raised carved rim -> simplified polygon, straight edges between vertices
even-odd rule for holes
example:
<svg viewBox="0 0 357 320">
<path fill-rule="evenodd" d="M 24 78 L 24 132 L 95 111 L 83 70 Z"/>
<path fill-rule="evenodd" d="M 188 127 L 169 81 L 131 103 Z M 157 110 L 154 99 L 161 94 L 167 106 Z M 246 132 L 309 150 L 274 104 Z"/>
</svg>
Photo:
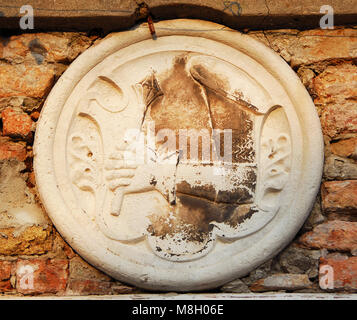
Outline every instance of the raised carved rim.
<svg viewBox="0 0 357 320">
<path fill-rule="evenodd" d="M 210 39 L 229 46 L 245 54 L 262 66 L 282 85 L 295 108 L 302 136 L 303 153 L 301 159 L 301 171 L 298 177 L 299 192 L 282 219 L 277 221 L 265 237 L 250 247 L 248 251 L 240 252 L 229 257 L 229 262 L 222 260 L 210 265 L 200 265 L 196 262 L 180 264 L 180 270 L 174 268 L 175 262 L 166 262 L 161 265 L 143 265 L 133 260 L 125 260 L 102 247 L 68 212 L 69 210 L 59 190 L 53 167 L 54 155 L 52 151 L 57 123 L 63 107 L 78 82 L 93 68 L 111 54 L 131 45 L 152 38 L 145 24 L 133 30 L 111 34 L 78 57 L 58 81 L 48 97 L 41 113 L 37 128 L 34 147 L 34 168 L 40 197 L 49 215 L 59 232 L 78 253 L 95 266 L 120 280 L 148 289 L 185 291 L 192 290 L 201 290 L 214 287 L 236 278 L 243 276 L 248 272 L 273 256 L 290 242 L 302 225 L 311 209 L 320 185 L 323 163 L 323 142 L 320 123 L 311 98 L 295 73 L 275 52 L 248 36 L 214 23 L 196 20 L 172 20 L 155 23 L 157 37 L 180 35 Z"/>
</svg>

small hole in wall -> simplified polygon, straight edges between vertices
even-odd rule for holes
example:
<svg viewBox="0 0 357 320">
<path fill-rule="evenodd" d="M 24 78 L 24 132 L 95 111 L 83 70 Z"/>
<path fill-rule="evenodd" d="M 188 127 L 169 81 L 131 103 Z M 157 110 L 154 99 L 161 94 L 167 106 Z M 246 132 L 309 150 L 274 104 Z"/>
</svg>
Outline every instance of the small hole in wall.
<svg viewBox="0 0 357 320">
<path fill-rule="evenodd" d="M 75 137 L 71 137 L 73 138 L 71 139 L 73 143 L 77 143 L 81 142 L 82 139 L 80 137 L 74 136 Z"/>
</svg>

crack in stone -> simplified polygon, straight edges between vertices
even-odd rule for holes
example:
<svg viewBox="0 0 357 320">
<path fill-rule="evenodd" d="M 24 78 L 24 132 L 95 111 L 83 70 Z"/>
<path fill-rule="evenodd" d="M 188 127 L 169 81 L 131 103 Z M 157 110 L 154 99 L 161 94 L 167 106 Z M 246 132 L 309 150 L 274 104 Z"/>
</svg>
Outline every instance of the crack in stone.
<svg viewBox="0 0 357 320">
<path fill-rule="evenodd" d="M 267 17 L 268 16 L 270 15 L 270 8 L 269 8 L 267 0 L 264 0 L 265 2 L 266 7 L 268 11 Z"/>
</svg>

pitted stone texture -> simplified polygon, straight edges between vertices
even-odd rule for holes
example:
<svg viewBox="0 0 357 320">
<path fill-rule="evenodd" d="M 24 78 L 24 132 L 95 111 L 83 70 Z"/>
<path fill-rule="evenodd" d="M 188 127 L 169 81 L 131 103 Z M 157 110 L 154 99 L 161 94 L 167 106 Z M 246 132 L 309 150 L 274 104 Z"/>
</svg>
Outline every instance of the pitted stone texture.
<svg viewBox="0 0 357 320">
<path fill-rule="evenodd" d="M 351 252 L 357 249 L 357 222 L 352 222 L 340 221 L 337 220 L 333 221 L 329 221 L 325 223 L 321 224 L 314 228 L 314 230 L 306 233 L 299 238 L 299 242 L 305 246 L 311 248 L 322 249 L 324 248 L 330 250 L 349 251 Z"/>
<path fill-rule="evenodd" d="M 266 278 L 258 280 L 250 286 L 250 290 L 254 292 L 263 292 L 272 291 L 285 290 L 291 291 L 304 289 L 309 288 L 313 285 L 309 280 L 308 276 L 304 274 L 275 274 Z"/>
<path fill-rule="evenodd" d="M 335 60 L 336 61 L 344 59 L 352 59 L 357 57 L 357 31 L 356 29 L 340 28 L 342 29 L 328 30 L 317 29 L 300 32 L 291 49 L 293 53 L 291 61 L 292 66 L 295 67 L 301 65 L 308 65 L 320 63 L 331 60 Z"/>
<path fill-rule="evenodd" d="M 12 108 L 6 108 L 1 114 L 2 121 L 3 125 L 3 135 L 11 137 L 16 138 L 26 139 L 30 137 L 35 128 L 34 123 L 29 115 L 19 110 L 16 110 Z"/>
<path fill-rule="evenodd" d="M 0 162 L 0 255 L 18 255 L 23 254 L 27 255 L 38 254 L 43 254 L 52 249 L 52 241 L 50 221 L 36 202 L 34 195 L 32 194 L 26 184 L 26 175 L 20 172 L 26 168 L 23 162 L 19 162 L 16 160 L 5 160 Z"/>
<path fill-rule="evenodd" d="M 353 160 L 357 160 L 357 138 L 351 138 L 349 139 L 341 140 L 332 144 L 331 145 L 331 150 L 335 155 L 348 158 L 352 158 Z"/>
<path fill-rule="evenodd" d="M 305 222 L 302 228 L 302 231 L 310 231 L 317 225 L 324 222 L 326 219 L 326 217 L 322 214 L 321 205 L 321 200 L 319 195 L 316 200 L 309 216 Z"/>
<path fill-rule="evenodd" d="M 332 139 L 341 138 L 352 133 L 355 134 L 357 133 L 357 102 L 354 101 L 348 102 L 347 101 L 343 104 L 327 105 L 322 113 L 321 119 L 321 123 L 324 133 Z"/>
<path fill-rule="evenodd" d="M 321 122 L 324 134 L 326 135 L 331 139 L 341 138 L 357 132 L 357 104 L 356 100 L 357 92 L 357 66 L 347 63 L 334 66 L 330 66 L 322 73 L 313 80 L 313 91 L 316 93 L 317 97 L 314 101 L 317 106 L 321 108 Z"/>
<path fill-rule="evenodd" d="M 337 257 L 329 256 L 325 258 L 321 258 L 320 263 L 320 287 L 325 290 L 330 291 L 348 291 L 357 292 L 357 257 L 351 257 L 343 256 Z M 328 273 L 325 272 L 331 272 L 332 274 L 329 282 L 328 277 Z"/>
<path fill-rule="evenodd" d="M 14 228 L 0 228 L 0 255 L 39 255 L 44 254 L 51 250 L 52 246 L 51 231 L 51 227 L 29 226 L 25 226 L 21 230 Z"/>
<path fill-rule="evenodd" d="M 8 292 L 13 290 L 13 288 L 10 281 L 12 269 L 13 267 L 13 263 L 8 261 L 0 261 L 0 292 Z"/>
<path fill-rule="evenodd" d="M 0 98 L 7 98 L 17 96 L 26 96 L 32 98 L 42 98 L 47 94 L 53 84 L 54 76 L 53 68 L 49 67 L 35 66 L 23 64 L 16 65 L 0 64 Z"/>
<path fill-rule="evenodd" d="M 313 80 L 313 88 L 318 97 L 313 101 L 318 105 L 326 105 L 330 103 L 336 103 L 347 100 L 353 101 L 357 94 L 357 66 L 349 63 L 345 63 L 335 66 L 329 66 L 320 74 Z M 356 35 L 357 38 L 357 32 Z"/>
<path fill-rule="evenodd" d="M 318 276 L 318 271 L 319 259 L 322 254 L 320 250 L 312 250 L 300 248 L 293 245 L 283 251 L 281 255 L 279 255 L 279 263 L 283 271 L 294 274 L 307 274 L 310 278 L 314 278 Z"/>
<path fill-rule="evenodd" d="M 0 42 L 0 59 L 13 64 L 27 63 L 28 64 L 35 64 L 39 65 L 47 63 L 68 63 L 73 61 L 76 57 L 90 46 L 95 38 L 96 37 L 89 37 L 84 34 L 78 33 L 55 33 L 37 33 L 16 35 L 9 38 L 3 38 Z"/>
<path fill-rule="evenodd" d="M 338 181 L 324 182 L 322 185 L 322 205 L 323 209 L 327 212 L 344 212 L 357 213 L 357 180 L 348 180 L 344 181 Z"/>
<path fill-rule="evenodd" d="M 63 294 L 67 284 L 68 274 L 68 261 L 59 259 L 41 259 L 23 260 L 19 259 L 16 264 L 16 287 L 18 292 L 24 294 L 41 294 L 48 293 Z"/>
<path fill-rule="evenodd" d="M 346 158 L 339 157 L 334 155 L 330 155 L 325 159 L 324 172 L 324 177 L 328 180 L 357 180 L 357 164 L 355 160 Z"/>
<path fill-rule="evenodd" d="M 230 293 L 247 293 L 251 292 L 249 288 L 242 280 L 238 279 L 226 284 L 222 287 L 220 289 L 221 292 Z"/>
<path fill-rule="evenodd" d="M 19 161 L 24 161 L 26 158 L 27 154 L 26 147 L 26 143 L 24 142 L 16 142 L 7 137 L 0 136 L 0 160 L 6 160 L 15 159 Z"/>
</svg>

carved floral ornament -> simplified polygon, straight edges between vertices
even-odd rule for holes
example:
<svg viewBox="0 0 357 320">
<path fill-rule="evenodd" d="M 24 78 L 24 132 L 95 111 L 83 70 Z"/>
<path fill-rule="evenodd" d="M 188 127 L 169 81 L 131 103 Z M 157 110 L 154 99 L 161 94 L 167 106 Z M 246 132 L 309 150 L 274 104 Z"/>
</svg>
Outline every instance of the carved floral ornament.
<svg viewBox="0 0 357 320">
<path fill-rule="evenodd" d="M 247 36 L 216 24 L 202 21 L 173 20 L 156 23 L 157 39 L 153 40 L 145 25 L 130 31 L 112 34 L 82 54 L 66 71 L 48 97 L 38 124 L 35 145 L 35 171 L 41 198 L 55 226 L 73 248 L 93 265 L 122 281 L 150 289 L 183 291 L 212 288 L 245 274 L 279 252 L 295 235 L 308 215 L 320 184 L 323 156 L 322 136 L 318 118 L 309 95 L 295 74 L 283 60 L 268 48 Z"/>
</svg>

